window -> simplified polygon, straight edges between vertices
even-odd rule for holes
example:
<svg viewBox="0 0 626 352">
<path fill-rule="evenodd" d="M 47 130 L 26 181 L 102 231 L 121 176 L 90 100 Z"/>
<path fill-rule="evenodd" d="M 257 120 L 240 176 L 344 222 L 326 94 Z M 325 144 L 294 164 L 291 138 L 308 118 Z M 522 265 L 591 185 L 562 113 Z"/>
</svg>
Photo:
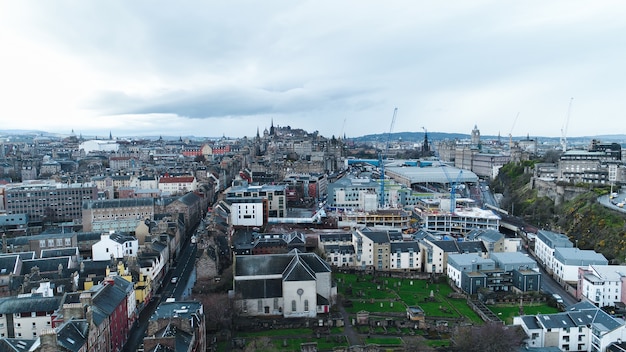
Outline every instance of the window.
<svg viewBox="0 0 626 352">
<path fill-rule="evenodd" d="M 53 239 L 49 239 L 47 243 L 48 243 L 48 247 L 54 247 L 54 241 Z"/>
<path fill-rule="evenodd" d="M 263 308 L 262 306 L 262 302 L 263 303 L 261 299 L 258 299 L 257 306 L 258 304 L 257 311 L 260 312 L 261 312 Z"/>
<path fill-rule="evenodd" d="M 292 300 L 291 304 L 292 312 L 295 312 L 296 310 L 296 301 L 294 300 Z"/>
<path fill-rule="evenodd" d="M 65 246 L 71 246 L 71 239 L 69 238 L 65 238 L 64 240 Z"/>
<path fill-rule="evenodd" d="M 44 240 L 40 240 L 39 243 L 40 248 L 45 248 L 46 246 L 46 241 Z"/>
<path fill-rule="evenodd" d="M 309 310 L 309 302 L 310 301 L 306 300 L 304 302 L 304 309 L 307 313 Z"/>
</svg>

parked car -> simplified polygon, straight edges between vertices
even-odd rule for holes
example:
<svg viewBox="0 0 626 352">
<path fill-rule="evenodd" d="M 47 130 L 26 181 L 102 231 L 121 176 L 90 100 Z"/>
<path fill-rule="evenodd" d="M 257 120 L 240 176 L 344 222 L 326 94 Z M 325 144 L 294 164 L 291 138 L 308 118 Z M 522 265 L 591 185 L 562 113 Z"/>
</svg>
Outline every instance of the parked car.
<svg viewBox="0 0 626 352">
<path fill-rule="evenodd" d="M 171 283 L 174 284 L 176 284 L 178 280 L 178 277 L 172 277 L 171 279 Z"/>
</svg>

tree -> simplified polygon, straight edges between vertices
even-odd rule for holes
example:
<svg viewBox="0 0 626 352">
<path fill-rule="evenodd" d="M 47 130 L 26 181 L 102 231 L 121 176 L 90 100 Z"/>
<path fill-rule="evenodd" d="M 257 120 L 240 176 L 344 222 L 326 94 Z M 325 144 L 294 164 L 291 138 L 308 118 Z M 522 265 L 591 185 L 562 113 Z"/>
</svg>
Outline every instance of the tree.
<svg viewBox="0 0 626 352">
<path fill-rule="evenodd" d="M 202 303 L 205 315 L 207 330 L 218 330 L 231 326 L 233 310 L 231 302 L 226 293 L 211 293 L 209 294 L 201 294 L 194 296 L 194 299 Z"/>
<path fill-rule="evenodd" d="M 454 334 L 452 339 L 453 343 L 453 351 L 474 352 L 507 352 L 517 350 L 522 344 L 524 339 L 527 337 L 522 329 L 518 326 L 507 326 L 493 322 L 478 326 L 459 327 Z"/>
</svg>

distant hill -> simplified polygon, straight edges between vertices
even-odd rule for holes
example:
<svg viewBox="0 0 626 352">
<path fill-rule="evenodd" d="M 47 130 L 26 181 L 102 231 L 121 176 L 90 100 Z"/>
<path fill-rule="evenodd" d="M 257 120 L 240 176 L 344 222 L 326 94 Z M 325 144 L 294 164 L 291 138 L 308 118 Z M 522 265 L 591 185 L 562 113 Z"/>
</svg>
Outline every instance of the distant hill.
<svg viewBox="0 0 626 352">
<path fill-rule="evenodd" d="M 396 141 L 401 140 L 407 142 L 420 142 L 424 140 L 424 132 L 396 132 L 389 135 L 387 133 L 366 135 L 358 137 L 348 138 L 353 141 L 362 143 L 373 142 L 377 142 Z M 574 143 L 585 143 L 595 139 L 604 142 L 609 142 L 626 143 L 626 135 L 622 134 L 614 135 L 602 135 L 594 136 L 568 137 L 567 140 Z M 429 141 L 449 140 L 462 140 L 471 138 L 471 134 L 435 132 L 428 132 L 428 137 Z M 512 140 L 537 139 L 543 141 L 559 142 L 560 137 L 530 136 L 513 136 Z M 499 138 L 504 142 L 508 141 L 508 136 L 481 135 L 481 140 L 495 140 Z"/>
</svg>

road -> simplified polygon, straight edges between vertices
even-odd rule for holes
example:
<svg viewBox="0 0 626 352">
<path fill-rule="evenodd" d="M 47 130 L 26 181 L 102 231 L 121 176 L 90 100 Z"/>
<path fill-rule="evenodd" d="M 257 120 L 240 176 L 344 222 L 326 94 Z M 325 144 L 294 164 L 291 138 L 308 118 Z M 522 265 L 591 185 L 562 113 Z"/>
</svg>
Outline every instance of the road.
<svg viewBox="0 0 626 352">
<path fill-rule="evenodd" d="M 156 294 L 146 307 L 142 310 L 135 324 L 130 331 L 128 339 L 123 349 L 126 352 L 136 352 L 142 344 L 149 320 L 159 304 L 168 298 L 173 296 L 177 301 L 182 297 L 194 267 L 197 248 L 197 244 L 190 244 L 187 239 L 178 257 L 179 261 L 177 267 L 169 271 L 164 277 L 162 286 L 157 290 Z M 175 283 L 170 282 L 172 277 L 178 277 L 178 281 Z"/>
</svg>

